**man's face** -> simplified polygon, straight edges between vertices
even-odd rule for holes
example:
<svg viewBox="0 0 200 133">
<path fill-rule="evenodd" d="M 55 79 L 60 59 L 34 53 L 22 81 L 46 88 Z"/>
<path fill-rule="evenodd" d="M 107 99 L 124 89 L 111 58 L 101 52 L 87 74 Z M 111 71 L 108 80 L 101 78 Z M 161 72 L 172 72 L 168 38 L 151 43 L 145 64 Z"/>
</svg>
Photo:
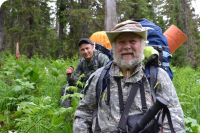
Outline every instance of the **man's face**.
<svg viewBox="0 0 200 133">
<path fill-rule="evenodd" d="M 79 46 L 79 51 L 84 58 L 88 61 L 91 59 L 93 55 L 94 45 L 88 44 L 89 43 L 84 43 Z"/>
<path fill-rule="evenodd" d="M 136 34 L 132 33 L 120 33 L 116 38 L 114 50 L 114 59 L 120 67 L 122 67 L 128 69 L 134 68 L 136 66 L 144 59 L 143 50 L 143 48 L 141 42 L 142 40 L 140 36 Z"/>
</svg>

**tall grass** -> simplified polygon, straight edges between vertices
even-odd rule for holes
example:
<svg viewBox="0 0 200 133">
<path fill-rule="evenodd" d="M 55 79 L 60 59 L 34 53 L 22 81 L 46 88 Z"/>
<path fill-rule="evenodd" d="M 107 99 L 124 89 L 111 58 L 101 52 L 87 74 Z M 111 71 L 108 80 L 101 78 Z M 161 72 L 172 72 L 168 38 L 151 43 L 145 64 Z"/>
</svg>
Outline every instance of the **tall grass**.
<svg viewBox="0 0 200 133">
<path fill-rule="evenodd" d="M 198 132 L 197 126 L 199 129 L 199 133 L 200 131 L 200 68 L 199 68 L 196 70 L 192 69 L 191 67 L 187 66 L 188 67 L 179 68 L 173 67 L 172 70 L 174 75 L 173 80 L 174 85 L 176 89 L 182 108 L 184 112 L 185 118 L 186 118 L 185 121 L 190 121 L 190 123 L 186 124 L 187 127 L 188 125 L 192 126 L 192 123 L 196 125 L 195 128 L 196 128 L 195 131 L 197 130 Z M 192 122 L 194 120 L 196 120 L 196 122 Z M 194 128 L 193 131 L 194 133 Z"/>
<path fill-rule="evenodd" d="M 76 66 L 79 60 L 77 56 L 72 59 L 60 59 L 56 61 L 49 58 L 44 59 L 36 55 L 32 58 L 28 59 L 22 54 L 22 62 L 16 62 L 15 57 L 8 52 L 2 53 L 2 57 L 0 58 L 0 62 L 4 64 L 0 66 L 0 127 L 1 125 L 0 132 L 16 131 L 18 132 L 41 133 L 63 133 L 61 132 L 69 133 L 73 133 L 72 129 L 73 115 L 75 110 L 74 106 L 75 107 L 79 101 L 78 99 L 74 98 L 73 107 L 65 108 L 60 108 L 60 95 L 61 87 L 66 84 L 66 76 L 65 71 L 67 67 L 72 66 Z M 194 118 L 200 125 L 200 68 L 196 70 L 189 67 L 179 68 L 174 67 L 172 68 L 174 75 L 173 82 L 177 92 L 181 105 L 183 109 L 187 124 L 190 123 L 190 125 L 185 125 L 188 127 L 192 127 L 191 122 Z M 20 63 L 22 67 L 25 66 L 23 70 L 18 64 Z M 195 130 L 189 129 L 187 131 L 191 132 Z"/>
</svg>

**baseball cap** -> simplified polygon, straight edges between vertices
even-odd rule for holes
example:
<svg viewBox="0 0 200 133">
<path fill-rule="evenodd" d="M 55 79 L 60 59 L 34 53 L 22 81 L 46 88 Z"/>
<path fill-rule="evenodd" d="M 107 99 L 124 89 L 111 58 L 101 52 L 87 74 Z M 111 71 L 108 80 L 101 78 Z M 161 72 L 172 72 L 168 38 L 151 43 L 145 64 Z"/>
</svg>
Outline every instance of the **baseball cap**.
<svg viewBox="0 0 200 133">
<path fill-rule="evenodd" d="M 84 38 L 80 39 L 80 41 L 78 42 L 78 46 L 79 46 L 84 43 L 88 43 L 89 44 L 94 45 L 90 39 L 86 38 Z"/>
</svg>

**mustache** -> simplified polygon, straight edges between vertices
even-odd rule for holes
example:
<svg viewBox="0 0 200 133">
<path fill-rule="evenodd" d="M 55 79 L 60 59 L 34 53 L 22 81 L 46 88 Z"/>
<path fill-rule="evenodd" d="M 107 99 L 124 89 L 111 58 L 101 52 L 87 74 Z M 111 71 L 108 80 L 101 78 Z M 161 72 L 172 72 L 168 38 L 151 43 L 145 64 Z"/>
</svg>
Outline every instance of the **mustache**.
<svg viewBox="0 0 200 133">
<path fill-rule="evenodd" d="M 127 51 L 122 51 L 120 52 L 121 56 L 123 54 L 131 54 L 135 55 L 135 51 L 131 50 Z"/>
</svg>

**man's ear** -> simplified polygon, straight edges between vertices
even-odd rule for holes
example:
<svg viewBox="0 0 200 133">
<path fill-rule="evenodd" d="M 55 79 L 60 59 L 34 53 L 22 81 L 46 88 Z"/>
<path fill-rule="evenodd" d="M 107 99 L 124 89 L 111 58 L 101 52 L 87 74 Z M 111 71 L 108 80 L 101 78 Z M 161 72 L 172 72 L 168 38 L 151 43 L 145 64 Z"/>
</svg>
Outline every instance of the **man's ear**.
<svg viewBox="0 0 200 133">
<path fill-rule="evenodd" d="M 94 45 L 91 45 L 93 50 L 94 50 Z"/>
</svg>

